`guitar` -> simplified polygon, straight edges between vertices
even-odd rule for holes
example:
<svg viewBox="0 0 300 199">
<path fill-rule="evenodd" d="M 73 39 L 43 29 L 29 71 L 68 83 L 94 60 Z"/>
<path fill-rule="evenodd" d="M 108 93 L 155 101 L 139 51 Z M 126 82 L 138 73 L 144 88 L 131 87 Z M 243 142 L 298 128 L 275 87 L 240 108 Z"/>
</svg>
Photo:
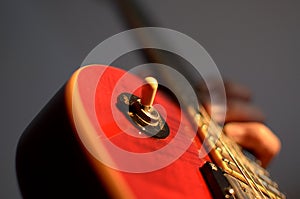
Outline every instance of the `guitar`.
<svg viewBox="0 0 300 199">
<path fill-rule="evenodd" d="M 99 65 L 89 65 L 78 69 L 63 87 L 37 116 L 27 128 L 20 139 L 17 150 L 16 163 L 18 181 L 23 198 L 55 198 L 59 197 L 78 198 L 250 198 L 286 198 L 278 189 L 276 182 L 272 181 L 268 172 L 243 154 L 241 148 L 222 133 L 222 129 L 215 123 L 211 121 L 209 116 L 201 106 L 199 110 L 181 107 L 170 91 L 158 84 L 158 88 L 152 89 L 152 83 L 145 83 L 143 79 L 120 69 L 109 66 Z"/>
</svg>

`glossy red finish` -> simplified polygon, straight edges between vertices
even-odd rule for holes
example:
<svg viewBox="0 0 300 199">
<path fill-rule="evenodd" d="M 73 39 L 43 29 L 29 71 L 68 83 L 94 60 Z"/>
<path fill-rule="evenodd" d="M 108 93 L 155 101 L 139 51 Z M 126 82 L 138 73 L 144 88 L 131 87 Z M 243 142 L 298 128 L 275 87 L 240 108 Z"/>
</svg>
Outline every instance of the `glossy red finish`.
<svg viewBox="0 0 300 199">
<path fill-rule="evenodd" d="M 99 65 L 93 65 L 82 69 L 78 75 L 77 81 L 78 91 L 89 120 L 97 131 L 99 135 L 99 139 L 109 141 L 119 148 L 129 152 L 142 155 L 151 153 L 147 161 L 143 162 L 138 159 L 122 157 L 117 153 L 111 151 L 107 147 L 107 153 L 113 160 L 117 166 L 124 163 L 127 167 L 135 167 L 138 173 L 119 171 L 118 172 L 136 198 L 205 198 L 212 198 L 209 190 L 199 170 L 199 169 L 210 157 L 199 158 L 198 151 L 201 146 L 201 140 L 196 136 L 195 127 L 189 121 L 185 114 L 180 108 L 177 103 L 161 90 L 158 90 L 154 105 L 162 114 L 166 121 L 170 129 L 170 135 L 164 139 L 159 139 L 147 137 L 136 128 L 121 111 L 117 108 L 117 96 L 123 92 L 133 93 L 140 97 L 140 88 L 143 82 L 140 78 L 113 67 L 107 67 Z M 154 167 L 164 159 L 160 158 L 170 159 L 174 159 L 170 164 L 157 170 L 145 172 L 141 172 L 141 168 L 148 166 L 148 168 Z M 175 156 L 170 155 L 170 153 L 178 154 L 186 141 L 191 143 L 181 155 Z M 181 141 L 174 145 L 173 141 L 178 135 Z M 162 149 L 171 146 L 169 150 L 163 152 Z M 181 127 L 180 135 L 176 134 Z"/>
</svg>

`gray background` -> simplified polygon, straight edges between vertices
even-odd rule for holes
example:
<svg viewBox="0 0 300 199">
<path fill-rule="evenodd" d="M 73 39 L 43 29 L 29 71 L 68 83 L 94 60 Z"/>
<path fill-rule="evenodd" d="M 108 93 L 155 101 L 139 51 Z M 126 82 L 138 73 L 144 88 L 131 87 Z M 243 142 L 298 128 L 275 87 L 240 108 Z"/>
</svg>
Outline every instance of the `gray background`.
<svg viewBox="0 0 300 199">
<path fill-rule="evenodd" d="M 253 90 L 255 103 L 263 109 L 267 116 L 267 123 L 281 139 L 283 147 L 281 152 L 270 167 L 274 179 L 278 181 L 282 189 L 291 198 L 298 198 L 300 194 L 298 183 L 300 175 L 298 168 L 300 162 L 298 144 L 300 136 L 298 131 L 299 119 L 299 80 L 300 24 L 300 4 L 296 1 L 253 1 L 249 2 L 231 1 L 150 1 L 142 1 L 148 13 L 157 21 L 157 25 L 177 30 L 190 36 L 199 42 L 210 54 L 218 66 L 224 77 L 245 84 Z M 113 7 L 111 2 L 98 0 L 77 0 L 63 1 L 59 0 L 37 1 L 7 0 L 0 3 L 0 21 L 1 25 L 0 40 L 1 57 L 0 80 L 1 97 L 0 110 L 1 123 L 0 144 L 0 198 L 20 198 L 16 179 L 14 162 L 16 145 L 23 130 L 39 111 L 77 68 L 90 50 L 103 40 L 121 31 L 126 29 Z"/>
</svg>

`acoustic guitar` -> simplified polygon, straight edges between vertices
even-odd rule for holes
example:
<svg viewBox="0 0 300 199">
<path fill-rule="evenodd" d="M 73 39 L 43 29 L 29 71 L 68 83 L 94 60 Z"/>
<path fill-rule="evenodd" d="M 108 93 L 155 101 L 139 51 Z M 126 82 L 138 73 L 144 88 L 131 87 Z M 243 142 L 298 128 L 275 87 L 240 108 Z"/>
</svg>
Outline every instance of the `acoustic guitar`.
<svg viewBox="0 0 300 199">
<path fill-rule="evenodd" d="M 171 91 L 160 85 L 153 77 L 142 78 L 111 66 L 97 65 L 89 65 L 78 69 L 65 85 L 36 117 L 24 132 L 18 144 L 16 162 L 18 180 L 21 192 L 24 198 L 164 198 L 263 198 L 285 198 L 284 194 L 280 192 L 277 184 L 270 178 L 270 174 L 255 161 L 245 156 L 240 147 L 223 134 L 222 129 L 210 119 L 204 108 L 182 107 Z"/>
</svg>

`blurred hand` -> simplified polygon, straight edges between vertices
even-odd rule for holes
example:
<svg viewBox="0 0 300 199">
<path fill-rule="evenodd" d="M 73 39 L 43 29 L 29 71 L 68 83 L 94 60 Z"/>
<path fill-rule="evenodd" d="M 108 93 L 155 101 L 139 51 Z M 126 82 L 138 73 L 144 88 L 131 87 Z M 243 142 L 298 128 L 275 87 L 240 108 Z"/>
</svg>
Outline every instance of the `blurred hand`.
<svg viewBox="0 0 300 199">
<path fill-rule="evenodd" d="M 279 153 L 281 146 L 280 140 L 278 138 L 263 122 L 265 118 L 263 114 L 260 109 L 255 106 L 251 103 L 251 93 L 248 88 L 231 82 L 225 82 L 225 88 L 227 100 L 227 112 L 226 114 L 224 130 L 228 137 L 232 138 L 233 140 L 252 153 L 261 161 L 263 167 L 267 167 L 267 166 L 275 156 Z M 199 89 L 203 100 L 203 105 L 210 114 L 211 105 L 205 96 L 209 94 L 206 88 L 200 87 Z"/>
</svg>

